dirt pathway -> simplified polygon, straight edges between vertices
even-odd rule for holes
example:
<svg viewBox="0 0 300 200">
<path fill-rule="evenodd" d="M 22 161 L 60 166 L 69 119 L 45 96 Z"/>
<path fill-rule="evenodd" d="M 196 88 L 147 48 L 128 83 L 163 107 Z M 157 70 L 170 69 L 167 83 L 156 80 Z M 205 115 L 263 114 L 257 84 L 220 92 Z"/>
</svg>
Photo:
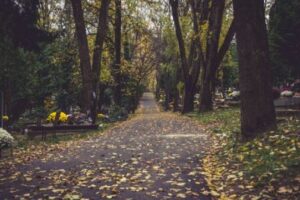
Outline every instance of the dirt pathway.
<svg viewBox="0 0 300 200">
<path fill-rule="evenodd" d="M 146 93 L 141 100 L 140 108 L 136 117 L 121 124 L 107 131 L 103 136 L 83 141 L 78 145 L 69 147 L 61 151 L 53 152 L 51 159 L 38 159 L 26 164 L 20 165 L 11 173 L 7 170 L 0 170 L 0 199 L 72 199 L 134 199 L 138 200 L 159 199 L 212 199 L 208 196 L 203 195 L 207 190 L 205 182 L 201 172 L 201 159 L 209 147 L 209 142 L 207 136 L 200 126 L 188 119 L 174 114 L 159 112 L 157 105 L 152 94 Z M 9 182 L 5 177 L 10 177 Z M 12 175 L 16 177 L 11 179 Z"/>
</svg>

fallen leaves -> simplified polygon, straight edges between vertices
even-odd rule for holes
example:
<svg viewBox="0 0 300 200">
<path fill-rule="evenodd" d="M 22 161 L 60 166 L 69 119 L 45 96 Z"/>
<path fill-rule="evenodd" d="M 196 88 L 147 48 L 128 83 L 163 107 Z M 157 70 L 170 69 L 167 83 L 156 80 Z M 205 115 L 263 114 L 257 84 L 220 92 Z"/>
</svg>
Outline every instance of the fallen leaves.
<svg viewBox="0 0 300 200">
<path fill-rule="evenodd" d="M 182 193 L 179 193 L 175 196 L 178 198 L 186 199 L 184 198 L 188 197 L 186 195 Z"/>
<path fill-rule="evenodd" d="M 10 173 L 11 180 L 0 186 L 9 194 L 19 200 L 20 194 L 26 194 L 31 199 L 83 199 L 87 198 L 96 199 L 134 199 L 135 195 L 155 199 L 196 199 L 209 198 L 201 192 L 205 185 L 203 177 L 201 160 L 209 147 L 209 143 L 201 126 L 189 119 L 175 114 L 167 114 L 158 113 L 145 116 L 139 116 L 116 127 L 101 135 L 78 141 L 70 141 L 65 143 L 32 147 L 31 151 L 37 150 L 36 154 L 29 151 L 26 158 L 19 158 L 17 162 L 11 163 L 14 169 L 4 169 Z M 14 193 L 9 193 L 12 189 L 16 189 Z M 20 172 L 15 174 L 14 170 Z M 8 178 L 4 178 L 4 183 Z"/>
<path fill-rule="evenodd" d="M 285 186 L 280 187 L 277 191 L 277 192 L 281 194 L 292 193 L 293 191 L 293 190 Z"/>
<path fill-rule="evenodd" d="M 279 124 L 278 131 L 272 131 L 259 138 L 246 143 L 240 143 L 236 141 L 233 132 L 239 125 L 239 111 L 232 109 L 222 111 L 217 111 L 213 113 L 208 113 L 198 119 L 205 123 L 209 123 L 207 126 L 209 130 L 215 132 L 213 135 L 214 139 L 210 154 L 203 159 L 203 168 L 205 177 L 211 191 L 204 191 L 207 195 L 208 193 L 221 199 L 296 199 L 300 195 L 299 191 L 299 187 L 293 187 L 299 183 L 298 178 L 293 178 L 299 176 L 299 171 L 295 168 L 299 168 L 300 142 L 300 138 L 293 134 L 296 130 L 300 130 L 300 125 L 295 118 L 288 119 L 286 123 Z M 210 123 L 215 120 L 215 124 Z M 203 119 L 205 117 L 208 119 Z"/>
</svg>

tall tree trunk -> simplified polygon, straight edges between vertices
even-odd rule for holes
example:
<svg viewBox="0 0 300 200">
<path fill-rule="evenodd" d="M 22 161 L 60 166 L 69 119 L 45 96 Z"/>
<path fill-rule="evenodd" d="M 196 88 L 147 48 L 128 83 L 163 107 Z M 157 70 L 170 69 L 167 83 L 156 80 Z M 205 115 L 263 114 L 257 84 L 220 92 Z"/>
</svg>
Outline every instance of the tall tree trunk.
<svg viewBox="0 0 300 200">
<path fill-rule="evenodd" d="M 121 103 L 121 96 L 122 98 L 121 91 L 121 69 L 120 71 L 121 65 L 121 37 L 122 17 L 122 5 L 121 0 L 115 0 L 115 60 L 113 72 L 115 82 L 114 95 L 114 100 L 117 105 L 120 105 Z"/>
<path fill-rule="evenodd" d="M 176 35 L 178 42 L 180 56 L 182 68 L 184 79 L 187 80 L 189 76 L 188 68 L 188 64 L 186 55 L 185 46 L 182 34 L 178 11 L 179 1 L 177 0 L 170 0 L 170 2 L 172 9 L 172 13 L 175 29 Z"/>
<path fill-rule="evenodd" d="M 272 94 L 272 86 L 271 67 L 269 55 L 267 35 L 265 20 L 264 3 L 262 0 L 254 0 L 248 1 L 234 0 L 234 14 L 236 21 L 237 44 L 239 61 L 240 88 L 241 96 L 241 130 L 243 139 L 250 139 L 256 136 L 261 132 L 276 127 L 276 119 Z"/>
<path fill-rule="evenodd" d="M 200 97 L 199 108 L 199 112 L 203 112 L 213 110 L 213 105 L 212 88 L 212 81 L 213 77 L 207 77 L 207 74 L 201 86 Z"/>
<path fill-rule="evenodd" d="M 180 66 L 178 62 L 178 66 L 176 68 L 176 85 L 174 97 L 173 112 L 175 112 L 179 111 L 179 101 L 180 97 L 179 90 L 177 87 L 178 83 L 180 82 L 181 74 L 181 70 L 179 66 Z M 176 60 L 179 61 L 179 59 L 177 56 Z"/>
<path fill-rule="evenodd" d="M 214 81 L 218 62 L 217 63 L 218 55 L 218 50 L 221 30 L 222 26 L 224 9 L 225 4 L 225 0 L 212 0 L 212 9 L 209 21 L 209 26 L 207 46 L 206 63 L 206 68 L 204 76 L 203 84 L 201 88 L 200 96 L 200 100 L 199 111 L 205 111 L 213 109 L 212 92 L 213 91 L 212 86 L 212 82 Z"/>
<path fill-rule="evenodd" d="M 189 81 L 185 81 L 184 97 L 183 104 L 183 108 L 182 112 L 185 113 L 192 112 L 194 109 L 194 100 L 195 90 L 195 86 L 193 86 L 192 82 L 188 80 Z"/>
<path fill-rule="evenodd" d="M 92 93 L 93 89 L 92 84 L 92 70 L 90 61 L 89 50 L 86 32 L 82 6 L 81 1 L 75 0 L 71 0 L 72 7 L 73 9 L 73 13 L 75 24 L 76 32 L 78 43 L 79 50 L 80 64 L 81 71 L 82 77 L 82 85 L 83 83 L 82 94 L 83 100 L 82 105 L 82 109 L 85 113 L 91 109 L 92 101 Z"/>
<path fill-rule="evenodd" d="M 89 49 L 87 40 L 86 27 L 84 22 L 83 11 L 81 1 L 77 0 L 71 0 L 77 36 L 79 47 L 80 64 L 81 68 L 83 83 L 83 96 L 84 100 L 83 105 L 83 111 L 90 111 L 93 122 L 94 124 L 96 119 L 99 90 L 99 82 L 101 66 L 101 58 L 103 46 L 107 31 L 107 25 L 108 11 L 110 0 L 101 0 L 101 6 L 99 12 L 99 19 L 93 55 L 93 66 L 90 62 Z"/>
<path fill-rule="evenodd" d="M 172 9 L 172 13 L 175 29 L 176 35 L 178 42 L 180 56 L 181 62 L 181 66 L 183 74 L 185 86 L 184 95 L 184 99 L 182 113 L 192 112 L 194 109 L 194 101 L 195 89 L 197 81 L 199 76 L 200 68 L 200 61 L 202 58 L 199 36 L 198 22 L 195 19 L 195 15 L 193 16 L 194 20 L 193 19 L 194 31 L 194 35 L 191 41 L 189 56 L 188 59 L 186 53 L 184 40 L 183 39 L 181 27 L 180 23 L 178 10 L 179 2 L 178 0 L 170 0 L 170 4 Z M 195 9 L 195 2 L 191 0 L 191 6 L 194 11 Z"/>
<path fill-rule="evenodd" d="M 173 104 L 173 112 L 177 112 L 179 109 L 179 98 L 180 98 L 178 89 L 175 89 L 174 97 Z"/>
<path fill-rule="evenodd" d="M 171 97 L 170 92 L 170 91 L 168 88 L 165 92 L 165 96 L 164 107 L 165 112 L 166 111 L 170 110 L 170 106 L 169 105 L 171 100 L 170 95 Z"/>
<path fill-rule="evenodd" d="M 106 35 L 107 35 L 108 14 L 109 4 L 110 4 L 110 0 L 102 0 L 101 2 L 101 6 L 99 12 L 99 18 L 97 30 L 96 38 L 93 56 L 93 63 L 92 67 L 93 77 L 93 104 L 91 112 L 92 112 L 92 120 L 94 124 L 95 122 L 98 110 L 99 89 L 101 65 L 103 47 Z"/>
</svg>

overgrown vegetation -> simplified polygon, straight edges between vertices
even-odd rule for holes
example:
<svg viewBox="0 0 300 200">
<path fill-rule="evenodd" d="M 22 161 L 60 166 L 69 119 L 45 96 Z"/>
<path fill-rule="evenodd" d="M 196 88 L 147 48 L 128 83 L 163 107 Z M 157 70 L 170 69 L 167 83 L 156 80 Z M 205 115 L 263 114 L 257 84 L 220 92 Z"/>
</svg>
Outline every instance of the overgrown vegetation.
<svg viewBox="0 0 300 200">
<path fill-rule="evenodd" d="M 205 173 L 213 195 L 223 197 L 245 199 L 254 198 L 258 196 L 270 199 L 296 199 L 299 195 L 300 169 L 300 140 L 299 136 L 300 126 L 300 120 L 299 116 L 287 116 L 278 118 L 278 130 L 274 131 L 270 131 L 255 139 L 247 142 L 241 142 L 239 139 L 240 130 L 239 117 L 240 113 L 238 108 L 232 108 L 201 114 L 190 114 L 189 116 L 196 118 L 200 123 L 205 124 L 215 140 L 214 147 L 210 155 L 204 159 Z"/>
</svg>

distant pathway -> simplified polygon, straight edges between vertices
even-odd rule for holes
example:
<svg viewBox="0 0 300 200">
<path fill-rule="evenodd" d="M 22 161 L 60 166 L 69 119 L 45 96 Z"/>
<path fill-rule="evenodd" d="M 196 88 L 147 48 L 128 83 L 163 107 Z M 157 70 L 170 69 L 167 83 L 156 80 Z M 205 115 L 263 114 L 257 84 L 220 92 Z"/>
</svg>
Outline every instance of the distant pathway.
<svg viewBox="0 0 300 200">
<path fill-rule="evenodd" d="M 0 199 L 48 199 L 100 199 L 141 200 L 155 199 L 159 200 L 168 199 L 199 199 L 203 200 L 212 198 L 204 195 L 207 190 L 205 182 L 201 172 L 201 160 L 209 146 L 209 140 L 202 128 L 190 119 L 173 114 L 160 112 L 152 94 L 146 93 L 141 100 L 137 116 L 105 132 L 103 136 L 81 142 L 76 146 L 72 146 L 61 151 L 53 152 L 51 159 L 38 159 L 26 164 L 16 167 L 23 174 L 17 173 L 13 174 L 8 170 L 0 170 Z M 17 176 L 9 181 L 5 181 L 5 177 Z"/>
</svg>

